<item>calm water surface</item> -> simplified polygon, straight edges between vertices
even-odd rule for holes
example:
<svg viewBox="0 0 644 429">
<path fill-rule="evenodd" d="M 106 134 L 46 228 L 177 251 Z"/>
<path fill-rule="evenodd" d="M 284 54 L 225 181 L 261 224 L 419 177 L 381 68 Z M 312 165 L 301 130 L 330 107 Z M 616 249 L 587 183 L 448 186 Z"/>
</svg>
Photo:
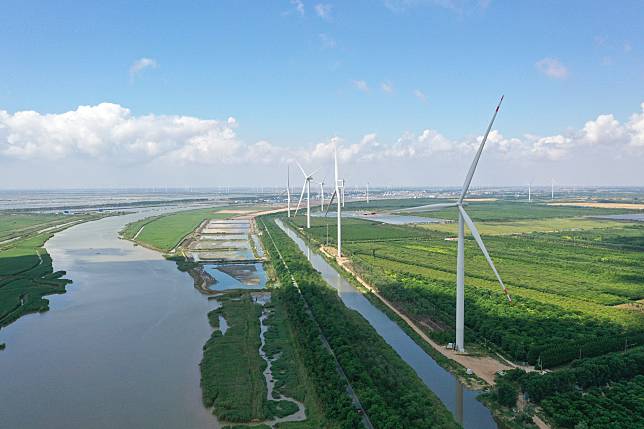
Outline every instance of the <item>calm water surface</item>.
<svg viewBox="0 0 644 429">
<path fill-rule="evenodd" d="M 166 261 L 157 253 L 117 238 L 118 231 L 127 223 L 151 215 L 150 211 L 109 218 L 76 226 L 55 235 L 45 246 L 53 258 L 55 270 L 67 270 L 67 278 L 74 279 L 66 294 L 49 296 L 51 304 L 49 312 L 26 316 L 0 331 L 0 342 L 6 342 L 8 348 L 0 353 L 0 428 L 37 428 L 218 428 L 215 417 L 202 406 L 198 367 L 202 354 L 202 347 L 212 333 L 205 314 L 217 304 L 195 291 L 190 276 L 177 270 L 175 263 Z"/>
<path fill-rule="evenodd" d="M 480 393 L 466 388 L 451 374 L 440 366 L 424 351 L 394 322 L 386 315 L 372 304 L 353 286 L 347 281 L 329 264 L 292 230 L 277 219 L 278 224 L 307 256 L 314 268 L 321 272 L 324 279 L 331 285 L 338 290 L 340 297 L 347 307 L 357 310 L 376 330 L 395 351 L 413 368 L 422 380 L 439 398 L 465 428 L 481 429 L 494 428 L 498 427 L 489 410 L 475 398 Z"/>
</svg>

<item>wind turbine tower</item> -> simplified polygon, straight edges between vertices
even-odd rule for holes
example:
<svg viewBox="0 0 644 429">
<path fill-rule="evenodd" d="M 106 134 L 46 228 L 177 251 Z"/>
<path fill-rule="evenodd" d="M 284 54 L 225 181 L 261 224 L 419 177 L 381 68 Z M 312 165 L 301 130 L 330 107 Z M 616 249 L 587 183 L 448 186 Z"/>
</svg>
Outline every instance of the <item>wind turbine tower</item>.
<svg viewBox="0 0 644 429">
<path fill-rule="evenodd" d="M 326 210 L 325 215 L 326 216 L 330 207 L 331 207 L 335 198 L 337 201 L 337 257 L 342 257 L 342 240 L 341 217 L 341 213 L 342 205 L 341 196 L 343 192 L 344 186 L 344 180 L 339 178 L 338 166 L 337 151 L 336 147 L 334 155 L 335 188 Z"/>
<path fill-rule="evenodd" d="M 301 171 L 304 176 L 304 182 L 302 190 L 295 213 L 296 217 L 298 212 L 305 192 L 307 197 L 306 201 L 307 211 L 306 224 L 307 229 L 311 228 L 310 227 L 310 183 L 313 179 L 313 175 L 317 172 L 317 170 L 311 174 L 307 174 L 299 163 L 297 164 Z"/>
<path fill-rule="evenodd" d="M 325 202 L 324 195 L 324 186 L 326 177 L 325 179 L 324 177 L 320 183 L 320 199 L 321 203 L 320 208 L 320 212 L 323 212 L 324 210 L 324 200 Z"/>
<path fill-rule="evenodd" d="M 511 302 L 511 298 L 486 248 L 474 223 L 467 213 L 464 208 L 465 205 L 464 200 L 469 188 L 483 149 L 501 105 L 504 97 L 501 97 L 473 161 L 467 174 L 459 199 L 454 203 L 441 203 L 399 210 L 399 212 L 408 212 L 431 211 L 439 210 L 447 208 L 456 208 L 459 214 L 458 229 L 457 260 L 456 299 L 456 342 L 455 347 L 457 351 L 464 352 L 464 225 L 466 224 L 479 247 L 488 262 L 509 302 Z"/>
<path fill-rule="evenodd" d="M 287 215 L 290 219 L 291 215 L 291 203 L 290 182 L 290 165 L 287 165 L 287 185 L 286 189 L 287 197 Z"/>
<path fill-rule="evenodd" d="M 366 188 L 366 201 L 368 205 L 369 203 L 369 184 L 367 181 Z"/>
</svg>

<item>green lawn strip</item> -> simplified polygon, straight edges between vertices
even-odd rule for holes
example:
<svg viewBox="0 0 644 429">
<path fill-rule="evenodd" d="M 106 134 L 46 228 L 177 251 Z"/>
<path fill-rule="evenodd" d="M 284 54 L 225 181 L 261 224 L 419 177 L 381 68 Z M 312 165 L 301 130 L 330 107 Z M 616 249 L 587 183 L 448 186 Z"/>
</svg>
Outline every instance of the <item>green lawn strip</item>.
<svg viewBox="0 0 644 429">
<path fill-rule="evenodd" d="M 360 314 L 344 306 L 336 291 L 329 286 L 313 268 L 296 246 L 288 237 L 272 220 L 267 220 L 266 226 L 277 243 L 314 315 L 354 388 L 372 422 L 379 427 L 403 427 L 407 428 L 446 427 L 458 427 L 452 416 L 439 400 L 422 382 L 415 373 L 377 333 Z"/>
</svg>

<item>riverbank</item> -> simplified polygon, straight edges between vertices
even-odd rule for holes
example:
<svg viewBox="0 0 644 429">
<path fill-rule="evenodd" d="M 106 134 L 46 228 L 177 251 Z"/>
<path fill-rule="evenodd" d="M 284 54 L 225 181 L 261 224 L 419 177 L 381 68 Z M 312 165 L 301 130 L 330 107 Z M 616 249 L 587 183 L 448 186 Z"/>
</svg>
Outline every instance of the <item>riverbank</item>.
<svg viewBox="0 0 644 429">
<path fill-rule="evenodd" d="M 0 329 L 28 314 L 44 312 L 49 309 L 49 301 L 44 297 L 48 295 L 66 293 L 66 286 L 73 281 L 64 278 L 65 271 L 54 271 L 51 257 L 45 248 L 45 243 L 55 234 L 73 226 L 103 218 L 109 214 L 91 214 L 70 216 L 49 214 L 0 214 L 1 234 L 4 240 L 0 244 Z"/>
</svg>

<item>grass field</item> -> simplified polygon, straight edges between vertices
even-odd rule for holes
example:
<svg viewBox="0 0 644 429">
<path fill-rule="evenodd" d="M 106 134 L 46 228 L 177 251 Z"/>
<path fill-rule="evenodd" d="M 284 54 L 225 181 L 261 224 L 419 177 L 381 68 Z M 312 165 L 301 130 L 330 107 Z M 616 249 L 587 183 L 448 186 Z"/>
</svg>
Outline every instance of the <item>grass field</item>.
<svg viewBox="0 0 644 429">
<path fill-rule="evenodd" d="M 124 238 L 128 239 L 132 239 L 143 226 L 141 233 L 137 236 L 136 241 L 144 245 L 158 250 L 164 252 L 168 252 L 181 242 L 185 236 L 189 234 L 197 228 L 202 221 L 209 219 L 225 219 L 235 215 L 224 213 L 218 213 L 225 207 L 219 207 L 215 208 L 207 208 L 183 211 L 160 216 L 155 216 L 128 224 L 121 233 Z"/>
<path fill-rule="evenodd" d="M 79 222 L 97 219 L 102 215 L 81 215 L 69 216 L 50 214 L 12 214 L 0 213 L 0 234 L 5 240 L 10 237 L 15 239 L 0 245 L 0 328 L 9 324 L 25 314 L 46 311 L 49 306 L 49 301 L 42 297 L 52 294 L 65 292 L 65 287 L 70 281 L 62 278 L 65 272 L 53 272 L 52 260 L 44 247 L 45 242 L 57 231 L 66 227 L 71 222 Z M 46 228 L 48 232 L 39 232 Z"/>
<path fill-rule="evenodd" d="M 580 214 L 593 215 L 608 209 L 549 206 L 542 205 L 536 210 L 527 204 L 501 201 L 492 203 L 473 203 L 468 211 L 480 227 L 485 242 L 515 302 L 507 305 L 493 274 L 473 240 L 468 236 L 465 247 L 466 293 L 466 342 L 481 341 L 493 345 L 512 359 L 534 363 L 538 360 L 546 366 L 560 365 L 581 355 L 595 355 L 611 351 L 627 340 L 644 342 L 644 314 L 627 305 L 644 298 L 644 225 L 577 219 Z M 434 332 L 436 338 L 446 342 L 453 339 L 456 242 L 444 240 L 454 235 L 452 230 L 436 230 L 434 225 L 420 227 L 383 225 L 356 219 L 343 221 L 344 249 L 359 273 L 380 289 L 381 293 L 418 321 L 430 319 L 445 327 L 444 333 Z M 315 219 L 309 235 L 321 243 L 326 242 L 326 229 L 329 224 L 329 242 L 335 243 L 335 218 Z M 536 232 L 553 226 L 559 232 Z M 439 225 L 439 229 L 452 229 L 454 225 Z M 303 226 L 303 217 L 297 217 L 296 223 Z M 574 218 L 562 218 L 563 211 Z M 522 235 L 503 235 L 520 231 Z M 512 216 L 515 220 L 501 221 Z M 597 343 L 596 338 L 608 339 Z"/>
</svg>

